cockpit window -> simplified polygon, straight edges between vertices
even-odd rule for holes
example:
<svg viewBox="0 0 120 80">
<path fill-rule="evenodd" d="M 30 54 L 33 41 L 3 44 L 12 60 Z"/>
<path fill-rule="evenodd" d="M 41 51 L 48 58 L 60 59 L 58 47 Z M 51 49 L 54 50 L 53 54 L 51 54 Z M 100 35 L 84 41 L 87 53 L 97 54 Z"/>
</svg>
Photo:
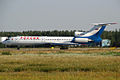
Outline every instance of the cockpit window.
<svg viewBox="0 0 120 80">
<path fill-rule="evenodd" d="M 8 37 L 5 41 L 10 40 Z"/>
</svg>

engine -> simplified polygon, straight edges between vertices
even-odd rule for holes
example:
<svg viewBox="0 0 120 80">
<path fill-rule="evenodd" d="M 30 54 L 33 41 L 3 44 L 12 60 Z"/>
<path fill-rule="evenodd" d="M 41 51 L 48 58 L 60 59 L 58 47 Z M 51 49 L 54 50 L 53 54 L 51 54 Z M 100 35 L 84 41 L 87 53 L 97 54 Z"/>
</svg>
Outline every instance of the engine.
<svg viewBox="0 0 120 80">
<path fill-rule="evenodd" d="M 85 38 L 75 38 L 75 42 L 82 43 L 86 43 L 92 41 L 91 39 Z"/>
<path fill-rule="evenodd" d="M 73 36 L 79 36 L 84 35 L 82 33 L 84 32 L 75 32 L 75 35 Z"/>
</svg>

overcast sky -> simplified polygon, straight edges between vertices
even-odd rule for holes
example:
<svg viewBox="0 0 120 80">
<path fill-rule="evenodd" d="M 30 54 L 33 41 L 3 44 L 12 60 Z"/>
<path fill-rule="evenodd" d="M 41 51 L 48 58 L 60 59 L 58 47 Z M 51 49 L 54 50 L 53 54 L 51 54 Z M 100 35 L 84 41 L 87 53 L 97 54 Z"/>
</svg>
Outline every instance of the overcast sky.
<svg viewBox="0 0 120 80">
<path fill-rule="evenodd" d="M 119 29 L 120 27 L 120 0 L 0 0 L 0 31 L 26 31 L 30 30 L 34 31 L 35 30 L 39 31 L 48 30 L 88 30 L 92 27 L 91 23 L 116 22 L 119 24 L 113 26 L 107 27 L 106 31 L 107 30 L 112 30 Z"/>
</svg>

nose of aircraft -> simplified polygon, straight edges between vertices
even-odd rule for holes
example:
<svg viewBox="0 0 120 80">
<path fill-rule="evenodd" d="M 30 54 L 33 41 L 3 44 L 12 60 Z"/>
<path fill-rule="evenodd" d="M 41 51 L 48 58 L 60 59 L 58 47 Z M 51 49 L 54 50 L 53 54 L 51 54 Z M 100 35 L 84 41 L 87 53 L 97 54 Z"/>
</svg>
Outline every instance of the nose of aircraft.
<svg viewBox="0 0 120 80">
<path fill-rule="evenodd" d="M 10 45 L 10 41 L 8 40 L 6 40 L 2 42 L 2 44 L 9 45 Z"/>
<path fill-rule="evenodd" d="M 7 44 L 8 42 L 7 41 L 3 41 L 2 44 Z"/>
<path fill-rule="evenodd" d="M 5 44 L 6 42 L 7 41 L 3 41 L 2 44 Z"/>
</svg>

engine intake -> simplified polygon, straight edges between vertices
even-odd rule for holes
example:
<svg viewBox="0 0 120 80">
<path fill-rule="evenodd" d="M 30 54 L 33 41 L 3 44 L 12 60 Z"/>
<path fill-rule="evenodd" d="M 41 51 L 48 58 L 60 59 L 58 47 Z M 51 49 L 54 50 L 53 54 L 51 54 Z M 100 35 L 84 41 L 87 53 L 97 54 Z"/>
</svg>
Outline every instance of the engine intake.
<svg viewBox="0 0 120 80">
<path fill-rule="evenodd" d="M 83 35 L 82 33 L 84 32 L 75 32 L 74 36 L 77 36 L 75 37 Z"/>
</svg>

